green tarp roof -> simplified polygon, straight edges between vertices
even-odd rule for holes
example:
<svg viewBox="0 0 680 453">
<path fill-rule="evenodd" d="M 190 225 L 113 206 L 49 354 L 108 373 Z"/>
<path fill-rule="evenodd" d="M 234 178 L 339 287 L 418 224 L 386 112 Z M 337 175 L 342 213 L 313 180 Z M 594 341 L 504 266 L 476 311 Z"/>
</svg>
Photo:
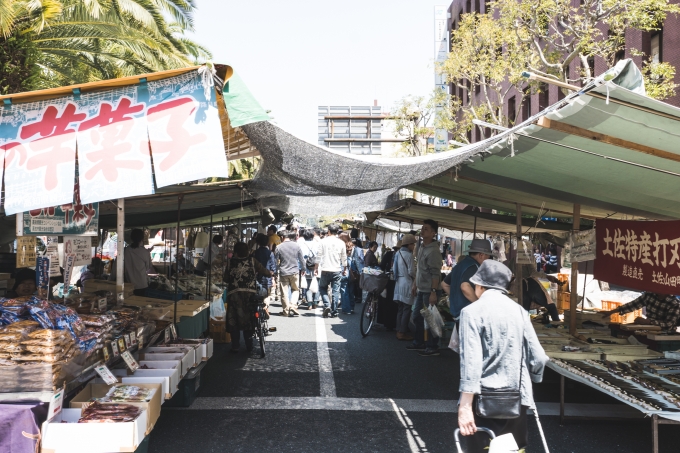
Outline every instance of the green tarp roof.
<svg viewBox="0 0 680 453">
<path fill-rule="evenodd" d="M 488 147 L 489 154 L 482 160 L 478 157 L 459 168 L 457 183 L 449 172 L 414 185 L 412 189 L 449 199 L 491 208 L 513 211 L 512 202 L 530 205 L 529 212 L 536 213 L 541 205 L 553 211 L 572 212 L 570 205 L 577 203 L 582 205 L 583 212 L 598 217 L 636 216 L 653 219 L 680 218 L 680 204 L 677 197 L 680 192 L 680 109 L 652 99 L 616 84 L 621 83 L 640 92 L 639 72 L 630 61 L 620 63 L 614 72 L 623 75 L 611 81 L 611 73 L 603 75 L 583 91 L 573 94 L 516 128 L 501 134 L 515 140 L 502 140 Z M 541 118 L 550 120 L 549 128 Z"/>
</svg>

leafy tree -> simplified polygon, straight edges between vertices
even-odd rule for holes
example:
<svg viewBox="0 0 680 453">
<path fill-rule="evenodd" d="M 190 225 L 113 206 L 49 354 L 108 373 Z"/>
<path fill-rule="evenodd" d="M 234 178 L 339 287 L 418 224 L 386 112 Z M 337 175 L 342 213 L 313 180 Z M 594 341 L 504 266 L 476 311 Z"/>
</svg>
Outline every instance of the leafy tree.
<svg viewBox="0 0 680 453">
<path fill-rule="evenodd" d="M 590 69 L 589 60 L 599 56 L 612 68 L 625 45 L 625 32 L 629 30 L 650 31 L 658 29 L 668 15 L 680 12 L 680 6 L 664 0 L 582 0 L 578 7 L 570 0 L 496 0 L 486 14 L 473 13 L 463 15 L 458 28 L 452 32 L 451 43 L 452 51 L 440 68 L 464 98 L 472 99 L 477 95 L 480 101 L 465 103 L 457 96 L 453 103 L 457 125 L 451 130 L 456 141 L 467 142 L 467 133 L 473 126 L 473 119 L 510 127 L 518 116 L 526 96 L 541 91 L 541 85 L 521 79 L 521 73 L 527 70 L 554 80 L 572 84 L 586 83 L 594 77 Z M 648 95 L 657 99 L 663 99 L 673 95 L 676 87 L 673 83 L 675 69 L 667 63 L 646 62 L 643 69 Z M 516 96 L 515 111 L 503 114 L 509 96 Z M 568 70 L 576 60 L 581 69 L 575 73 Z M 630 49 L 636 56 L 641 54 L 640 49 Z M 485 138 L 491 131 L 480 128 Z"/>
<path fill-rule="evenodd" d="M 183 33 L 193 29 L 192 15 L 195 8 L 193 0 L 0 0 L 0 32 L 5 40 L 18 35 L 28 37 L 36 50 L 36 63 L 41 73 L 36 83 L 41 88 L 93 81 L 187 66 L 211 57 L 206 49 L 186 38 Z"/>
<path fill-rule="evenodd" d="M 395 135 L 404 140 L 401 146 L 401 153 L 407 156 L 418 156 L 433 151 L 428 148 L 427 141 L 434 136 L 435 128 L 444 128 L 448 130 L 456 126 L 455 122 L 450 118 L 453 111 L 452 99 L 448 94 L 435 90 L 429 97 L 408 95 L 399 100 L 392 109 L 388 119 L 392 121 Z M 437 105 L 443 108 L 437 111 Z"/>
</svg>

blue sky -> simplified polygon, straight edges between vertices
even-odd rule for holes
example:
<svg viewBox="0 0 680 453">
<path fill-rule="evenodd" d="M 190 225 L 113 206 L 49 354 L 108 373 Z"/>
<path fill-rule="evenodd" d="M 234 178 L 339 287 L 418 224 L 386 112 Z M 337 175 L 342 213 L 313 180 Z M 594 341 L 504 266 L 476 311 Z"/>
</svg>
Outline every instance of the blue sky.
<svg viewBox="0 0 680 453">
<path fill-rule="evenodd" d="M 210 49 L 215 62 L 229 64 L 236 70 L 265 109 L 271 110 L 277 124 L 299 137 L 313 142 L 317 141 L 316 120 L 318 105 L 372 105 L 375 98 L 386 111 L 399 99 L 409 94 L 427 95 L 432 91 L 434 83 L 433 63 L 434 53 L 434 5 L 448 2 L 425 0 L 240 0 L 197 0 L 198 11 L 195 16 L 195 39 Z"/>
</svg>

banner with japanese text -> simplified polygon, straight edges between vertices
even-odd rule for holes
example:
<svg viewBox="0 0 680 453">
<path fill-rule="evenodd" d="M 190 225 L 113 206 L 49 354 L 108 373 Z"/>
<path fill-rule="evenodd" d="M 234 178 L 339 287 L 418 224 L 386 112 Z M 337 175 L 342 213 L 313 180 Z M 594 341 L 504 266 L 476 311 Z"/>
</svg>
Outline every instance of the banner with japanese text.
<svg viewBox="0 0 680 453">
<path fill-rule="evenodd" d="M 0 145 L 5 163 L 5 210 L 7 214 L 75 203 L 85 205 L 100 201 L 154 193 L 154 173 L 158 187 L 210 177 L 229 177 L 215 90 L 204 84 L 202 75 L 196 70 L 178 76 L 142 84 L 37 102 L 12 105 L 0 112 Z M 74 183 L 76 172 L 76 147 L 80 201 L 74 200 Z"/>
<path fill-rule="evenodd" d="M 678 249 L 680 242 L 680 221 L 636 221 L 598 220 L 596 231 L 596 255 L 594 273 L 595 279 L 634 289 L 665 294 L 680 294 L 680 253 Z"/>
<path fill-rule="evenodd" d="M 75 177 L 76 145 L 76 127 L 86 116 L 76 111 L 76 107 L 65 98 L 27 103 L 5 107 L 0 114 L 0 144 L 4 150 L 5 170 L 4 180 L 5 186 L 5 196 L 4 207 L 7 215 L 48 206 L 54 206 L 73 202 L 73 185 Z"/>
<path fill-rule="evenodd" d="M 199 73 L 193 72 L 171 78 L 149 82 L 148 87 L 149 94 L 147 116 L 150 146 L 154 164 L 154 171 L 157 188 L 170 185 L 210 177 L 229 177 L 215 90 L 206 91 Z"/>
<path fill-rule="evenodd" d="M 23 213 L 23 227 L 24 235 L 83 235 L 98 236 L 99 203 L 84 204 L 81 202 L 79 192 L 79 184 L 76 182 L 74 194 L 75 201 L 72 203 L 61 205 L 54 207 L 31 210 Z"/>
</svg>

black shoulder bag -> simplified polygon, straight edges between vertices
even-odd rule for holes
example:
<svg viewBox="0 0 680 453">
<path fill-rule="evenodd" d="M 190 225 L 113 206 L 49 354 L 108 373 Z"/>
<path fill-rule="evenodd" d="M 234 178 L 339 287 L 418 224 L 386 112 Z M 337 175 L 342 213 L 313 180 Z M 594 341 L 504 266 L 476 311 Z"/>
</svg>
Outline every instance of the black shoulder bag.
<svg viewBox="0 0 680 453">
<path fill-rule="evenodd" d="M 520 371 L 519 388 L 516 390 L 492 390 L 482 387 L 481 394 L 477 395 L 475 405 L 475 412 L 479 417 L 491 419 L 510 419 L 519 418 L 521 411 L 521 393 L 522 373 L 524 361 L 524 335 L 522 338 L 522 360 L 520 364 Z"/>
</svg>

